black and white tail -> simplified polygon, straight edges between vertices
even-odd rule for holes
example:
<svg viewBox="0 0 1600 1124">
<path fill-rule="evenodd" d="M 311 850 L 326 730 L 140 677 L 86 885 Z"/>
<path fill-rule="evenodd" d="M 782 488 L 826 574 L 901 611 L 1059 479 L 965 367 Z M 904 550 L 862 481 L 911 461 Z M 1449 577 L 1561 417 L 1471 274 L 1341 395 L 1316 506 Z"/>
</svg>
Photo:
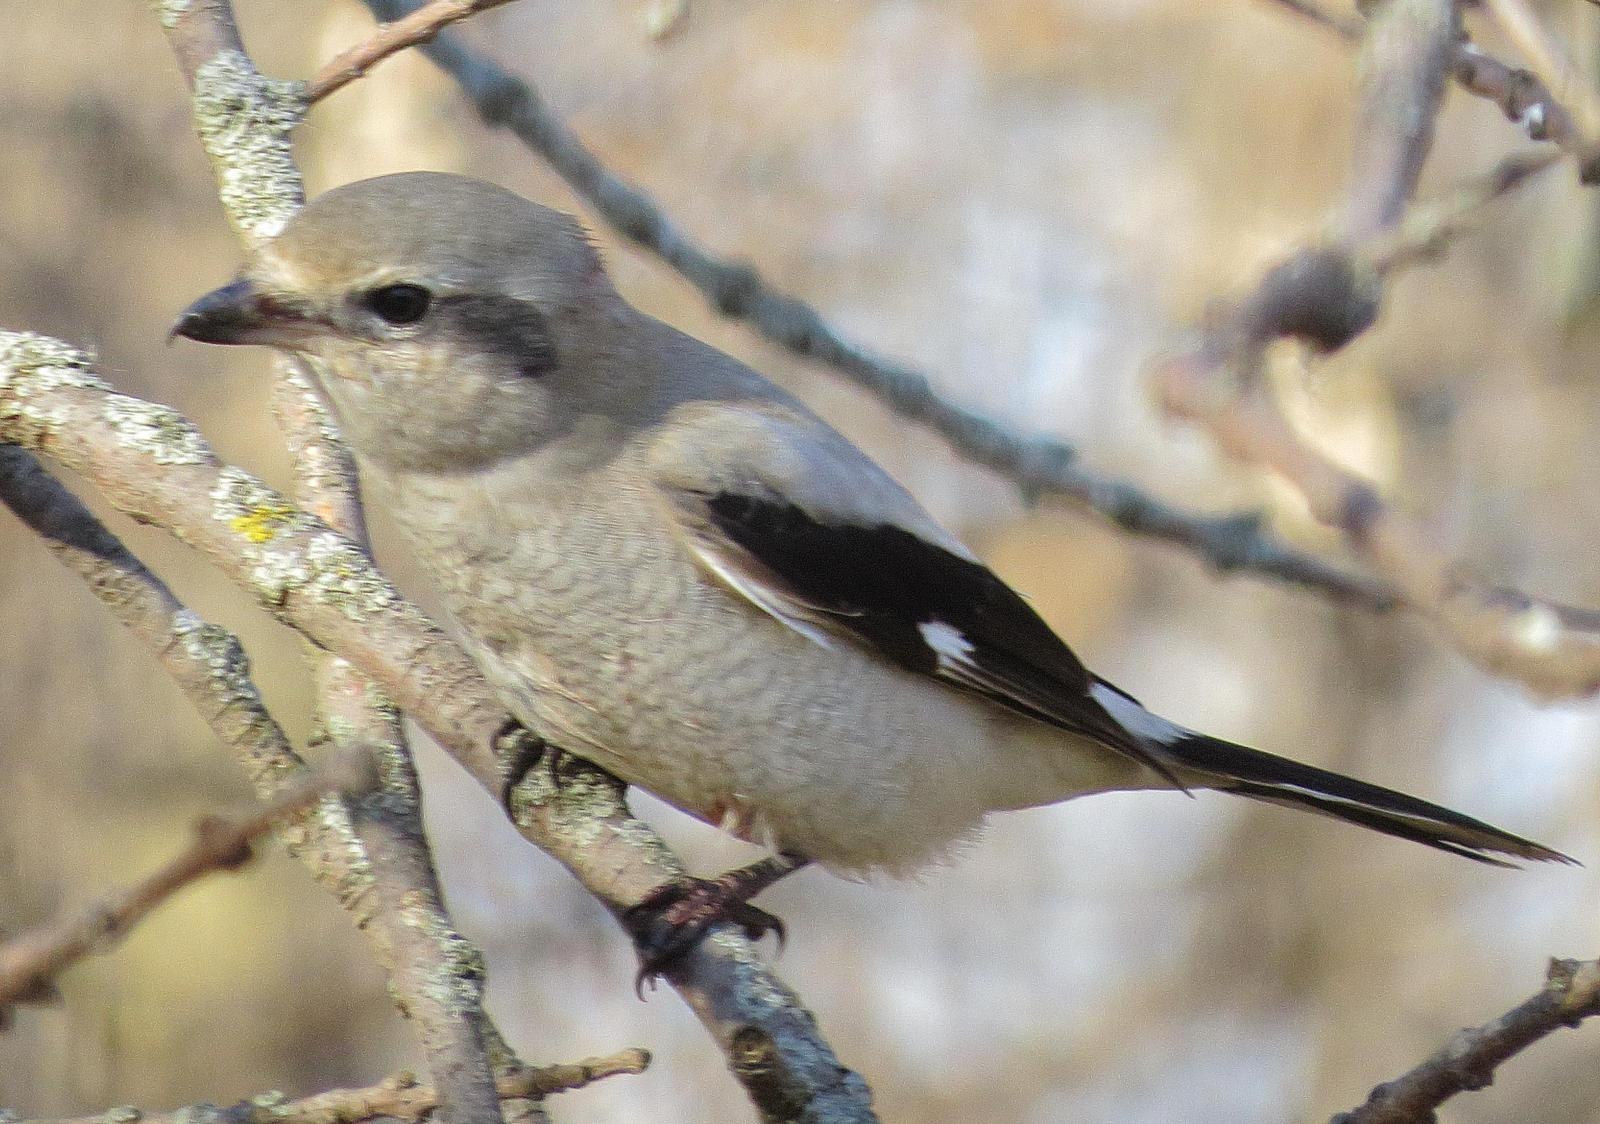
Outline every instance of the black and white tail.
<svg viewBox="0 0 1600 1124">
<path fill-rule="evenodd" d="M 1210 737 L 1194 734 L 1167 745 L 1167 752 L 1187 766 L 1217 779 L 1206 782 L 1208 787 L 1290 807 L 1306 809 L 1492 865 L 1513 866 L 1495 855 L 1507 855 L 1529 860 L 1575 863 L 1569 856 L 1457 812 L 1396 791 Z"/>
<path fill-rule="evenodd" d="M 1108 684 L 1096 683 L 1091 693 L 1124 727 L 1150 744 L 1186 783 L 1245 796 L 1257 800 L 1315 812 L 1492 865 L 1514 866 L 1497 856 L 1575 864 L 1569 856 L 1457 812 L 1399 792 L 1246 747 L 1186 730 L 1154 715 Z"/>
</svg>

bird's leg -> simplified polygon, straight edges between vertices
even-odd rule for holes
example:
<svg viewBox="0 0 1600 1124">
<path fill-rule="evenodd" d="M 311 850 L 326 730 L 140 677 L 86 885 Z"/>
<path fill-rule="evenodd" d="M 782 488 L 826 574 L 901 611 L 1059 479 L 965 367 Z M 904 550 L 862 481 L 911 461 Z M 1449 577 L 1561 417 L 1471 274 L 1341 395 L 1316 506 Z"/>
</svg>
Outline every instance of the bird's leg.
<svg viewBox="0 0 1600 1124">
<path fill-rule="evenodd" d="M 714 926 L 724 922 L 739 925 L 753 941 L 773 931 L 782 945 L 786 932 L 780 919 L 750 904 L 748 900 L 785 876 L 807 865 L 811 860 L 793 853 L 780 853 L 712 879 L 685 877 L 664 884 L 621 915 L 622 924 L 635 941 L 642 962 L 635 986 L 642 996 L 643 983 L 661 974 L 670 963 L 692 950 Z"/>
</svg>

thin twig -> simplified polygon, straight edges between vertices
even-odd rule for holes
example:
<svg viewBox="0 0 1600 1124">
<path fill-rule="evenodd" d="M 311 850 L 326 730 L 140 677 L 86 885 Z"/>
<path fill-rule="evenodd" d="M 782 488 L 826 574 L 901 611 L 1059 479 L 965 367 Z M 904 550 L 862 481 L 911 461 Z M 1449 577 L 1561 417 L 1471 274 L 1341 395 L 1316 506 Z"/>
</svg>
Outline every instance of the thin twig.
<svg viewBox="0 0 1600 1124">
<path fill-rule="evenodd" d="M 372 67 L 400 51 L 429 41 L 447 26 L 508 2 L 508 0 L 432 0 L 416 11 L 391 23 L 384 24 L 364 42 L 343 52 L 320 69 L 307 85 L 307 101 L 313 104 L 367 73 Z"/>
<path fill-rule="evenodd" d="M 1340 14 L 1329 11 L 1312 0 L 1272 0 L 1278 6 L 1327 29 L 1348 40 L 1355 41 L 1361 36 L 1362 23 L 1359 18 Z"/>
<path fill-rule="evenodd" d="M 1600 98 L 1589 79 L 1571 62 L 1563 49 L 1523 0 L 1483 0 L 1484 4 L 1528 60 L 1532 71 L 1539 77 L 1558 103 L 1566 107 L 1574 120 L 1578 141 L 1576 150 L 1586 183 L 1597 170 L 1595 165 L 1600 162 Z"/>
<path fill-rule="evenodd" d="M 112 894 L 78 914 L 15 937 L 0 946 L 0 1013 L 15 1002 L 48 994 L 55 976 L 91 953 L 106 951 L 149 913 L 181 889 L 208 873 L 237 869 L 251 858 L 251 844 L 283 821 L 297 815 L 331 792 L 369 789 L 376 780 L 357 757 L 337 760 L 328 768 L 306 776 L 252 812 L 236 817 L 207 816 L 196 822 L 190 844 L 184 851 L 136 884 Z"/>
<path fill-rule="evenodd" d="M 1524 1002 L 1487 1024 L 1458 1031 L 1435 1055 L 1398 1078 L 1375 1087 L 1363 1105 L 1334 1117 L 1331 1124 L 1433 1124 L 1435 1108 L 1458 1093 L 1486 1088 L 1492 1081 L 1495 1069 L 1515 1054 L 1563 1027 L 1575 1027 L 1583 1020 L 1600 1014 L 1600 961 L 1552 960 L 1544 987 Z"/>
<path fill-rule="evenodd" d="M 1525 130 L 1531 140 L 1551 142 L 1577 159 L 1581 178 L 1587 180 L 1587 169 L 1581 136 L 1572 116 L 1536 75 L 1525 69 L 1513 67 L 1483 52 L 1470 43 L 1463 43 L 1458 50 L 1452 75 L 1461 88 L 1500 107 L 1507 119 Z"/>
<path fill-rule="evenodd" d="M 1385 275 L 1439 255 L 1451 241 L 1473 227 L 1491 205 L 1560 162 L 1560 154 L 1551 149 L 1509 156 L 1489 174 L 1465 183 L 1443 198 L 1412 208 L 1397 227 L 1369 240 L 1360 248 L 1365 266 L 1380 275 Z"/>
<path fill-rule="evenodd" d="M 1582 178 L 1587 182 L 1593 160 L 1585 147 L 1573 117 L 1538 76 L 1526 69 L 1514 67 L 1490 55 L 1463 36 L 1457 42 L 1450 75 L 1465 92 L 1498 105 L 1509 120 L 1523 129 L 1531 140 L 1551 142 L 1575 157 Z M 1366 22 L 1334 15 L 1306 0 L 1272 0 L 1276 4 L 1333 32 L 1348 43 L 1360 42 Z"/>
<path fill-rule="evenodd" d="M 1060 439 L 1023 431 L 938 395 L 926 375 L 845 339 L 809 305 L 776 289 L 749 265 L 718 259 L 687 238 L 649 197 L 608 170 L 546 105 L 535 87 L 465 46 L 448 31 L 420 49 L 458 82 L 487 123 L 508 129 L 539 154 L 621 234 L 658 255 L 700 291 L 720 313 L 745 321 L 767 338 L 799 355 L 821 361 L 881 399 L 896 413 L 936 431 L 961 456 L 1013 480 L 1028 499 L 1059 495 L 1127 532 L 1183 546 L 1220 571 L 1261 574 L 1326 595 L 1337 601 L 1379 611 L 1394 607 L 1393 594 L 1381 584 L 1291 548 L 1272 533 L 1258 512 L 1203 514 L 1169 505 L 1130 482 L 1102 476 L 1078 464 L 1076 449 Z M 397 19 L 418 8 L 416 0 L 364 0 L 379 19 Z"/>
<path fill-rule="evenodd" d="M 434 1088 L 417 1084 L 413 1075 L 402 1071 L 370 1087 L 334 1090 L 290 1101 L 280 1093 L 265 1093 L 226 1107 L 199 1105 L 157 1114 L 123 1106 L 95 1116 L 72 1119 L 30 1119 L 15 1124 L 107 1124 L 108 1120 L 144 1124 L 298 1124 L 363 1124 L 367 1121 L 424 1121 L 439 1107 Z M 609 1077 L 644 1073 L 651 1061 L 648 1051 L 633 1048 L 608 1056 L 545 1067 L 520 1067 L 502 1074 L 496 1080 L 497 1095 L 504 1101 L 537 1098 L 578 1089 Z"/>
</svg>

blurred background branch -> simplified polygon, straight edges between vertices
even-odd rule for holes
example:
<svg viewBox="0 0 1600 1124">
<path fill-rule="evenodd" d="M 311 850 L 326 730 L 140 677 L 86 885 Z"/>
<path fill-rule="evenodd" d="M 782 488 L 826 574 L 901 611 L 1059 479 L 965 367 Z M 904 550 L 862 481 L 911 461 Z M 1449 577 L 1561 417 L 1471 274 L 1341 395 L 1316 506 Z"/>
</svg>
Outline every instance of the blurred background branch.
<svg viewBox="0 0 1600 1124">
<path fill-rule="evenodd" d="M 1427 157 L 1458 32 L 1456 6 L 1448 0 L 1388 0 L 1367 23 L 1363 90 L 1350 190 L 1337 244 L 1303 249 L 1266 275 L 1256 289 L 1228 311 L 1215 314 L 1205 340 L 1190 355 L 1161 365 L 1158 387 L 1168 411 L 1205 425 L 1229 455 L 1279 471 L 1301 491 L 1318 520 L 1342 532 L 1349 547 L 1394 585 L 1407 604 L 1431 618 L 1457 648 L 1486 670 L 1512 678 L 1544 697 L 1588 695 L 1600 689 L 1600 614 L 1474 582 L 1391 508 L 1373 487 L 1300 439 L 1263 382 L 1267 347 L 1278 339 L 1296 339 L 1326 354 L 1344 347 L 1376 322 L 1384 293 L 1379 258 L 1390 267 L 1416 255 L 1398 252 L 1395 243 Z M 1545 163 L 1523 161 L 1492 174 L 1486 190 L 1464 192 L 1464 204 L 1474 208 L 1519 184 Z M 1413 233 L 1419 243 L 1438 244 L 1439 220 L 1422 223 L 1432 234 Z"/>
<path fill-rule="evenodd" d="M 1403 1075 L 1376 1087 L 1364 1105 L 1333 1118 L 1333 1124 L 1429 1124 L 1436 1119 L 1434 1110 L 1457 1093 L 1482 1089 L 1492 1083 L 1495 1069 L 1517 1053 L 1563 1027 L 1576 1027 L 1584 1020 L 1600 1014 L 1600 961 L 1552 960 L 1545 985 L 1538 993 L 1486 1025 L 1460 1030 L 1436 1054 Z"/>
<path fill-rule="evenodd" d="M 619 233 L 661 257 L 695 287 L 720 314 L 745 321 L 771 341 L 832 368 L 882 399 L 896 414 L 934 429 L 962 456 L 1008 477 L 1031 499 L 1049 495 L 1064 496 L 1125 531 L 1185 546 L 1221 572 L 1257 572 L 1380 611 L 1393 606 L 1392 594 L 1380 584 L 1301 553 L 1276 540 L 1257 513 L 1210 515 L 1182 510 L 1125 481 L 1104 477 L 1080 465 L 1075 448 L 1060 439 L 1021 431 L 937 393 L 927 375 L 844 338 L 808 303 L 774 288 L 752 265 L 718 258 L 694 242 L 645 194 L 608 169 L 550 109 L 536 88 L 446 33 L 421 49 L 460 84 L 486 123 L 509 130 L 536 152 Z M 418 0 L 363 0 L 380 20 L 402 20 L 420 8 Z"/>
<path fill-rule="evenodd" d="M 207 816 L 195 822 L 189 847 L 138 883 L 109 895 L 80 913 L 49 926 L 13 937 L 0 944 L 0 1027 L 4 1026 L 8 1006 L 55 996 L 54 977 L 90 953 L 103 952 L 178 891 L 208 873 L 236 870 L 251 858 L 251 845 L 286 820 L 304 813 L 308 807 L 332 792 L 356 793 L 371 788 L 376 778 L 347 758 L 288 784 L 253 813 L 237 817 Z"/>
</svg>

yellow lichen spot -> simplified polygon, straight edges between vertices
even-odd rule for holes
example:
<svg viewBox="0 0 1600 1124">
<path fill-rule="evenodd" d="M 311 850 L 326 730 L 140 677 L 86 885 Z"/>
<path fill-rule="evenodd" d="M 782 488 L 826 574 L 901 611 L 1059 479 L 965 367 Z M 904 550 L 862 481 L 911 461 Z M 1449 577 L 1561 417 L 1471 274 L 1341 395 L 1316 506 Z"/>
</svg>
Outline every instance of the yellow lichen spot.
<svg viewBox="0 0 1600 1124">
<path fill-rule="evenodd" d="M 229 527 L 256 545 L 271 541 L 276 535 L 280 527 L 290 522 L 297 513 L 293 507 L 282 504 L 258 506 L 229 520 Z"/>
</svg>

